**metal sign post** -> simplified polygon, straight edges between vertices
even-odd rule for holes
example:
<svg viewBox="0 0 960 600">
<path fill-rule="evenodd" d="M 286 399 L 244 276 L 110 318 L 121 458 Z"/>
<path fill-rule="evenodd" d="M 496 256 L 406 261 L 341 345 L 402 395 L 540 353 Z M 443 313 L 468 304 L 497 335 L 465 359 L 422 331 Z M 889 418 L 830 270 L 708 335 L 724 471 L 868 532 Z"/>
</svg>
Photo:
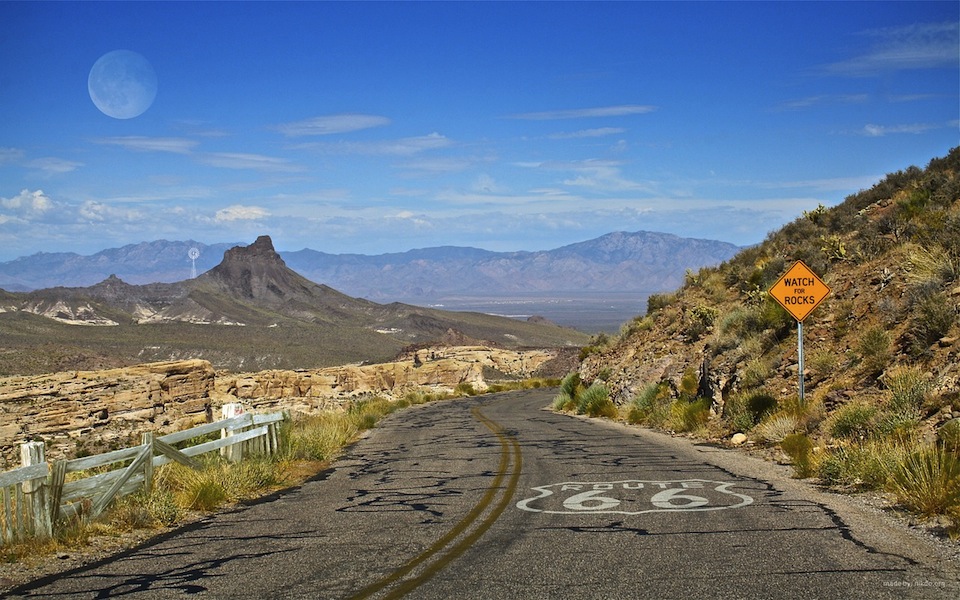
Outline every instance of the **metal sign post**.
<svg viewBox="0 0 960 600">
<path fill-rule="evenodd" d="M 770 295 L 798 321 L 798 357 L 799 399 L 802 406 L 804 402 L 804 364 L 803 341 L 803 321 L 825 298 L 832 291 L 820 278 L 801 261 L 797 261 L 769 290 Z"/>
</svg>

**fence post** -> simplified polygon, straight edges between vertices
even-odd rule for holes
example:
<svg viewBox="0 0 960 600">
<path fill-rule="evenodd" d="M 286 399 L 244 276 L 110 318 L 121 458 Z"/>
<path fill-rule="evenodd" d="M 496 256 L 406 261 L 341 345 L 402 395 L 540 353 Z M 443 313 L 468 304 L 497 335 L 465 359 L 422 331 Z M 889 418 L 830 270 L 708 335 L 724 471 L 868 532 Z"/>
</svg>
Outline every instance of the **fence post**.
<svg viewBox="0 0 960 600">
<path fill-rule="evenodd" d="M 28 495 L 34 536 L 41 538 L 47 538 L 52 537 L 52 522 L 50 506 L 47 497 L 46 477 L 45 478 L 25 481 L 22 485 L 23 494 Z M 45 463 L 45 447 L 43 442 L 28 442 L 21 445 L 21 458 L 22 466 L 30 466 Z"/>
<path fill-rule="evenodd" d="M 141 437 L 141 441 L 142 445 L 149 445 L 149 457 L 144 464 L 144 492 L 147 496 L 152 493 L 154 470 L 153 457 L 155 452 L 154 445 L 154 432 L 144 432 Z"/>
<path fill-rule="evenodd" d="M 230 462 L 239 462 L 242 458 L 242 449 L 241 444 L 234 444 L 221 449 L 221 456 Z M 232 418 L 244 413 L 243 405 L 239 403 L 227 403 L 222 405 L 221 412 L 221 419 L 227 419 Z M 233 431 L 229 431 L 226 429 L 221 429 L 221 438 L 229 437 L 233 435 Z"/>
</svg>

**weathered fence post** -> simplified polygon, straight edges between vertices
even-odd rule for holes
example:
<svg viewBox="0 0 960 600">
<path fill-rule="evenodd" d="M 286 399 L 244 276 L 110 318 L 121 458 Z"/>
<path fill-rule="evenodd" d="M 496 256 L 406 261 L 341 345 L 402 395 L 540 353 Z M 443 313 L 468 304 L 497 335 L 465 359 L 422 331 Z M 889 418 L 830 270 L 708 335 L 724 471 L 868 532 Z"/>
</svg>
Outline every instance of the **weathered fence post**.
<svg viewBox="0 0 960 600">
<path fill-rule="evenodd" d="M 230 462 L 239 462 L 242 458 L 242 448 L 240 444 L 234 444 L 221 449 L 221 456 Z M 227 419 L 232 418 L 244 413 L 243 405 L 239 403 L 227 403 L 222 405 L 221 412 L 221 419 Z M 234 432 L 226 429 L 221 429 L 221 438 L 231 437 Z"/>
<path fill-rule="evenodd" d="M 154 471 L 153 456 L 155 452 L 154 445 L 154 432 L 144 432 L 141 437 L 142 445 L 149 446 L 149 457 L 144 464 L 144 481 L 143 485 L 145 494 L 148 495 L 152 493 Z"/>
<path fill-rule="evenodd" d="M 41 538 L 47 538 L 52 537 L 52 522 L 50 506 L 47 495 L 46 477 L 23 482 L 22 487 L 23 493 L 28 497 L 34 536 Z M 45 447 L 43 442 L 28 442 L 21 445 L 21 462 L 24 467 L 45 463 Z"/>
</svg>

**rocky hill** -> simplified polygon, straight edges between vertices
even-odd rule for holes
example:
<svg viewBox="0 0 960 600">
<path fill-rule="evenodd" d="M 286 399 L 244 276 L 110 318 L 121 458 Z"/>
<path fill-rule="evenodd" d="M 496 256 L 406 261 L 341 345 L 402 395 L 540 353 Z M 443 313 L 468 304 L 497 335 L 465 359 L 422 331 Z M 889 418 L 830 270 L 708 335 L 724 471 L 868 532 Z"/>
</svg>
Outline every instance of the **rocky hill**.
<svg viewBox="0 0 960 600">
<path fill-rule="evenodd" d="M 743 251 L 721 265 L 692 273 L 676 293 L 651 296 L 646 315 L 636 317 L 616 340 L 602 335 L 584 350 L 579 375 L 587 383 L 602 382 L 633 421 L 680 431 L 698 430 L 704 436 L 773 445 L 789 440 L 794 463 L 803 477 L 814 473 L 831 485 L 883 486 L 902 453 L 937 443 L 960 453 L 960 170 L 960 148 L 922 168 L 914 167 L 891 174 L 870 189 L 851 196 L 834 208 L 814 207 L 757 246 Z M 804 261 L 833 291 L 804 321 L 804 403 L 799 401 L 797 323 L 769 296 L 768 289 L 798 260 Z"/>
<path fill-rule="evenodd" d="M 218 368 L 253 370 L 268 368 L 305 368 L 363 361 L 378 362 L 389 360 L 407 345 L 445 342 L 478 343 L 504 347 L 545 347 L 578 346 L 587 340 L 585 334 L 538 320 L 523 321 L 477 313 L 445 311 L 396 303 L 382 304 L 355 298 L 309 280 L 287 267 L 266 235 L 251 245 L 229 249 L 220 264 L 194 279 L 168 284 L 131 285 L 114 276 L 86 288 L 53 288 L 25 293 L 0 293 L 0 337 L 4 346 L 0 358 L 0 374 L 23 374 L 74 369 L 110 368 L 149 361 L 204 357 Z"/>
<path fill-rule="evenodd" d="M 739 247 L 719 241 L 682 238 L 669 234 L 646 232 L 618 232 L 552 250 L 533 252 L 496 252 L 466 247 L 436 247 L 382 255 L 330 254 L 308 249 L 279 253 L 288 266 L 312 281 L 323 283 L 352 296 L 382 301 L 397 300 L 428 302 L 453 294 L 485 295 L 494 296 L 514 293 L 587 291 L 652 292 L 673 289 L 681 283 L 686 269 L 718 264 L 734 255 Z M 201 273 L 215 267 L 232 244 L 205 245 L 194 241 L 181 242 L 155 241 L 106 250 L 88 257 L 70 253 L 41 253 L 0 264 L 0 288 L 10 291 L 26 291 L 57 286 L 84 287 L 100 282 L 112 274 L 129 284 L 170 283 L 187 279 L 193 266 L 187 254 L 192 247 L 199 251 L 194 267 Z"/>
</svg>

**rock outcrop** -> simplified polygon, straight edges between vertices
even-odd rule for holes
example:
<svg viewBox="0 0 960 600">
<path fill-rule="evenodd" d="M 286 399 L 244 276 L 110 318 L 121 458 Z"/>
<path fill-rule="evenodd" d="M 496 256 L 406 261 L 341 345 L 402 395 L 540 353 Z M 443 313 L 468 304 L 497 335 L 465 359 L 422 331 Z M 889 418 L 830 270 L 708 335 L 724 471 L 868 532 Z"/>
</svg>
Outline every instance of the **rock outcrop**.
<svg viewBox="0 0 960 600">
<path fill-rule="evenodd" d="M 171 361 L 102 371 L 74 371 L 37 376 L 0 378 L 0 470 L 18 467 L 19 443 L 40 438 L 48 443 L 47 457 L 54 459 L 84 453 L 93 453 L 136 444 L 142 431 L 167 433 L 217 419 L 225 402 L 240 402 L 255 411 L 285 410 L 306 414 L 340 407 L 349 400 L 374 395 L 397 398 L 416 388 L 448 393 L 461 384 L 469 384 L 477 392 L 487 388 L 486 378 L 507 379 L 533 376 L 556 359 L 557 351 L 535 350 L 514 351 L 476 346 L 468 347 L 419 349 L 392 362 L 366 365 L 350 365 L 310 370 L 270 370 L 244 374 L 216 373 L 209 362 L 202 360 Z"/>
<path fill-rule="evenodd" d="M 41 439 L 49 443 L 48 456 L 56 457 L 126 445 L 142 431 L 168 432 L 186 428 L 209 419 L 211 415 L 215 373 L 209 362 L 200 359 L 146 364 L 133 367 L 96 371 L 77 371 L 25 377 L 0 378 L 0 449 L 7 468 L 19 465 L 10 463 L 18 455 L 20 442 Z"/>
</svg>

